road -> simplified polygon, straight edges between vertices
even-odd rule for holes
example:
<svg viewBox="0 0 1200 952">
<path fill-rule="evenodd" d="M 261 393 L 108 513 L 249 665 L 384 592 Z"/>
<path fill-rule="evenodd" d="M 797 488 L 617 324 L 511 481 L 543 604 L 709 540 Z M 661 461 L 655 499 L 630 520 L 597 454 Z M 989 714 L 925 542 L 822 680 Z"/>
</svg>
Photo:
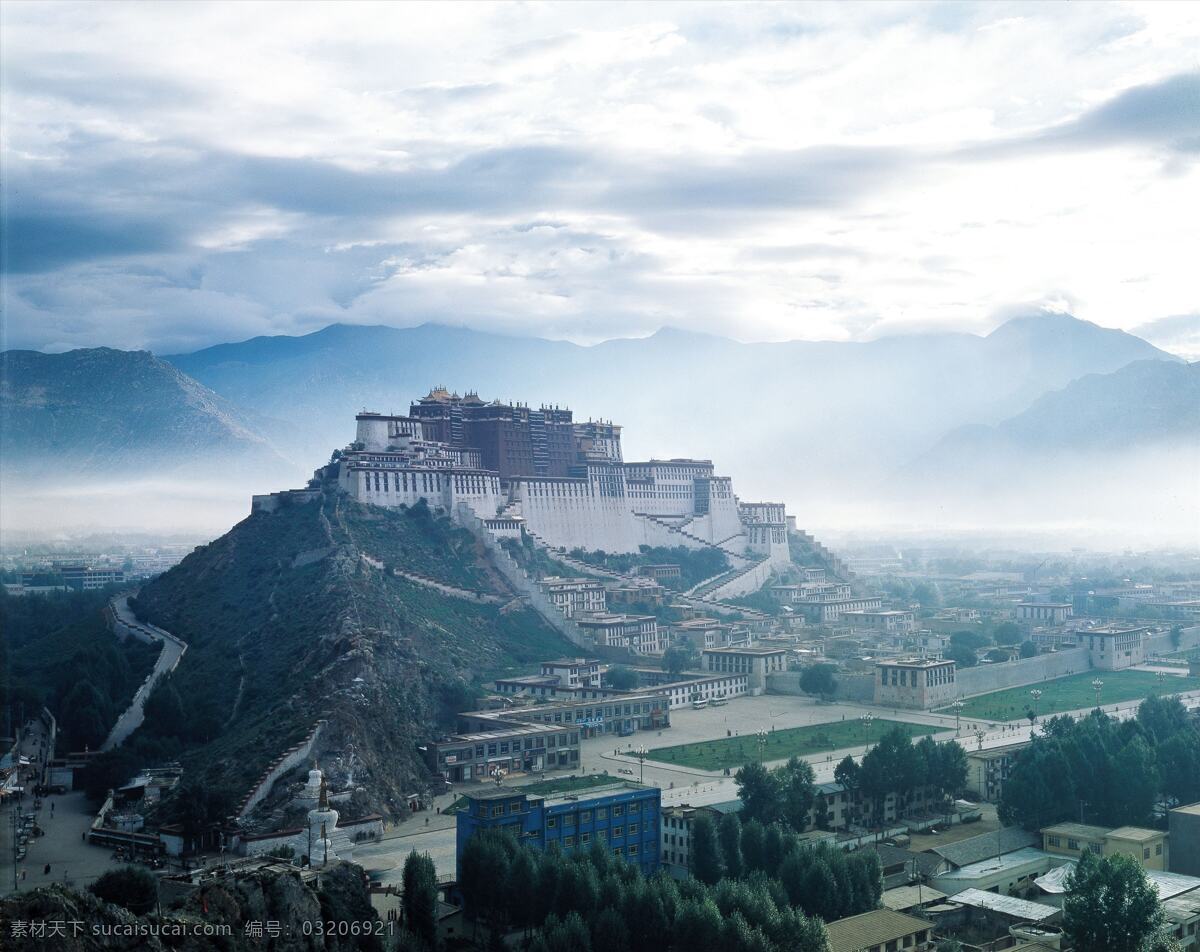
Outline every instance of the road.
<svg viewBox="0 0 1200 952">
<path fill-rule="evenodd" d="M 96 816 L 83 791 L 74 791 L 67 794 L 47 797 L 42 800 L 40 808 L 35 810 L 33 797 L 27 794 L 16 810 L 22 814 L 35 813 L 37 825 L 45 831 L 45 836 L 28 838 L 26 858 L 16 865 L 18 889 L 23 892 L 52 882 L 65 883 L 82 890 L 105 871 L 120 865 L 112 856 L 112 850 L 88 844 L 82 839 Z M 11 848 L 11 811 L 6 809 L 0 816 L 0 894 L 10 894 L 14 888 L 13 871 L 13 852 Z"/>
<path fill-rule="evenodd" d="M 138 622 L 126 603 L 126 593 L 112 599 L 110 605 L 113 612 L 121 623 L 146 635 L 160 643 L 162 647 L 153 670 L 147 680 L 136 692 L 129 707 L 120 715 L 100 750 L 109 750 L 123 743 L 144 721 L 144 705 L 154 685 L 164 674 L 173 670 L 187 649 L 186 644 L 171 634 L 152 625 Z"/>
</svg>

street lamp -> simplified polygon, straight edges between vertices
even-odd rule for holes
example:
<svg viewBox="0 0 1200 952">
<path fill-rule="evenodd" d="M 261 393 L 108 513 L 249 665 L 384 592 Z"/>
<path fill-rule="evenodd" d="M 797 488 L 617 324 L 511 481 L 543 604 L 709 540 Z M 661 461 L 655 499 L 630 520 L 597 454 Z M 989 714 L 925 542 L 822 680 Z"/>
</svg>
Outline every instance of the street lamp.
<svg viewBox="0 0 1200 952">
<path fill-rule="evenodd" d="M 1043 693 L 1040 689 L 1031 689 L 1030 694 L 1033 699 L 1033 706 L 1034 720 L 1036 721 L 1038 714 L 1038 703 Z"/>
<path fill-rule="evenodd" d="M 768 734 L 767 730 L 764 728 L 760 728 L 756 733 L 759 755 L 759 761 L 761 766 L 764 756 L 764 750 L 766 745 Z"/>
<path fill-rule="evenodd" d="M 953 702 L 950 706 L 954 709 L 956 720 L 956 737 L 958 736 L 961 730 L 961 710 L 966 706 L 964 701 L 960 699 Z"/>
<path fill-rule="evenodd" d="M 977 741 L 978 749 L 983 750 L 983 743 L 987 733 L 981 728 L 976 730 L 974 735 Z"/>
<path fill-rule="evenodd" d="M 633 752 L 639 762 L 639 784 L 644 783 L 644 761 L 649 752 L 644 745 L 639 745 Z"/>
<path fill-rule="evenodd" d="M 491 768 L 490 775 L 494 781 L 497 787 L 501 787 L 503 778 L 506 774 L 506 771 L 498 765 Z"/>
<path fill-rule="evenodd" d="M 864 732 L 866 743 L 865 747 L 869 749 L 870 739 L 870 730 L 874 715 L 869 712 L 862 716 L 862 720 L 864 724 Z"/>
<path fill-rule="evenodd" d="M 1104 684 L 1103 680 L 1097 678 L 1090 682 L 1095 691 L 1096 695 L 1096 707 L 1100 709 L 1101 691 Z"/>
</svg>

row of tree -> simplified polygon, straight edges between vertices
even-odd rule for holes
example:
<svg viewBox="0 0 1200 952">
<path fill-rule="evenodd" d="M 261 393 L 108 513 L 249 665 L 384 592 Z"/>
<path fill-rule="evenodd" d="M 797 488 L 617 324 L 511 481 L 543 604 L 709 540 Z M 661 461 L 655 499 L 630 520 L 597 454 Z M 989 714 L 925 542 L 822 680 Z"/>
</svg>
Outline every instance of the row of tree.
<svg viewBox="0 0 1200 952">
<path fill-rule="evenodd" d="M 780 887 L 789 904 L 828 922 L 877 908 L 882 890 L 882 868 L 877 854 L 870 851 L 848 853 L 825 844 L 804 845 L 797 834 L 776 823 L 766 826 L 754 818 L 743 824 L 736 814 L 725 814 L 717 823 L 705 812 L 698 812 L 692 819 L 690 853 L 690 871 L 696 879 L 712 887 L 728 879 L 744 881 L 763 879 Z"/>
<path fill-rule="evenodd" d="M 746 880 L 723 879 L 713 886 L 694 879 L 677 881 L 664 874 L 644 877 L 637 866 L 596 845 L 589 851 L 568 855 L 554 848 L 539 853 L 498 831 L 481 831 L 465 845 L 458 875 L 469 918 L 498 936 L 511 929 L 524 929 L 529 936 L 531 952 L 810 952 L 824 952 L 828 947 L 823 924 L 792 905 L 782 884 L 761 873 Z"/>
<path fill-rule="evenodd" d="M 835 781 L 843 786 L 854 804 L 865 800 L 872 805 L 872 817 L 880 818 L 886 798 L 891 794 L 898 799 L 898 810 L 903 810 L 917 792 L 925 793 L 936 802 L 943 802 L 959 794 L 966 784 L 968 770 L 965 750 L 956 742 L 936 743 L 929 735 L 914 743 L 900 728 L 892 728 L 856 763 L 850 755 L 843 759 L 835 769 Z"/>
<path fill-rule="evenodd" d="M 1043 730 L 1018 757 L 1003 788 L 999 811 L 1001 821 L 1033 830 L 1071 818 L 1112 826 L 1147 824 L 1160 797 L 1170 805 L 1200 801 L 1200 737 L 1178 698 L 1149 698 L 1140 705 L 1135 719 L 1119 722 L 1097 711 L 1077 722 L 1064 715 L 1044 722 Z"/>
</svg>

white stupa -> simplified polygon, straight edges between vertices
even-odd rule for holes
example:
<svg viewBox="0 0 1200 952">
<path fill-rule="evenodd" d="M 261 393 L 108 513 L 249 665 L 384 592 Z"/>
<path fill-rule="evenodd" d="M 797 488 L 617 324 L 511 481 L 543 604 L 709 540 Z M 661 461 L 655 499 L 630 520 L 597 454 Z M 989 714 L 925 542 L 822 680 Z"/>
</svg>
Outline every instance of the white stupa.
<svg viewBox="0 0 1200 952">
<path fill-rule="evenodd" d="M 323 777 L 323 773 L 320 769 L 318 763 L 314 760 L 312 769 L 308 773 L 307 780 L 302 791 L 295 799 L 301 802 L 309 802 L 315 805 L 319 798 Z"/>
<path fill-rule="evenodd" d="M 310 781 L 314 772 L 319 776 L 318 805 L 308 813 L 308 838 L 311 843 L 310 866 L 314 867 L 323 866 L 338 859 L 333 842 L 340 813 L 330 807 L 326 782 L 318 769 L 310 773 Z"/>
</svg>

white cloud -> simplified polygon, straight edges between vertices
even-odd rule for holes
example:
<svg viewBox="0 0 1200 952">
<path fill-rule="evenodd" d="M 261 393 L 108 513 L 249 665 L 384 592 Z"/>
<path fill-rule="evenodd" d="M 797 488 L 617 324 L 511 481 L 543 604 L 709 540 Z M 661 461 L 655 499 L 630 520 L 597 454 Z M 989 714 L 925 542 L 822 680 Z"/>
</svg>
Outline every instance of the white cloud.
<svg viewBox="0 0 1200 952">
<path fill-rule="evenodd" d="M 102 344 L 178 350 L 260 333 L 298 333 L 335 320 L 408 324 L 432 320 L 586 340 L 677 325 L 748 339 L 857 338 L 934 326 L 980 330 L 1010 302 L 1067 298 L 1079 317 L 1125 329 L 1196 309 L 1193 270 L 1200 134 L 1187 83 L 1165 82 L 1194 68 L 1200 21 L 1196 5 L 846 4 L 91 4 L 6 3 L 1 10 L 10 271 L 5 284 L 8 344 L 49 348 Z"/>
</svg>

